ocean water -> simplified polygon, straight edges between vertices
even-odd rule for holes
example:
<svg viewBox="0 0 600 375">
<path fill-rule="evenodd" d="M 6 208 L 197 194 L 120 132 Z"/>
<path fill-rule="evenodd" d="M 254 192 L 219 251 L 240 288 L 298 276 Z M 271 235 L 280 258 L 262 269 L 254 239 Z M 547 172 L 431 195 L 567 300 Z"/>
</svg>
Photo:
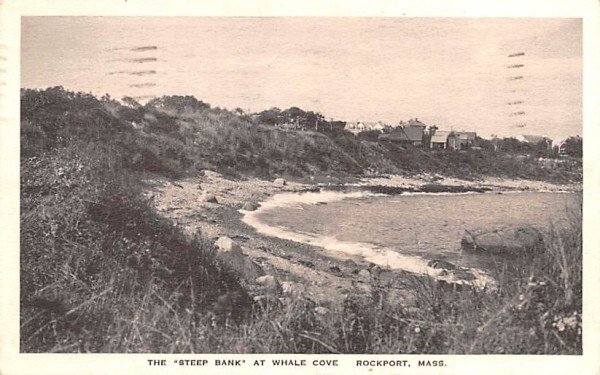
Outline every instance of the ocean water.
<svg viewBox="0 0 600 375">
<path fill-rule="evenodd" d="M 244 220 L 264 234 L 320 246 L 333 255 L 342 258 L 362 258 L 383 266 L 415 272 L 424 272 L 428 261 L 434 259 L 443 259 L 467 268 L 488 271 L 497 264 L 493 257 L 483 255 L 467 254 L 460 251 L 460 241 L 464 230 L 497 228 L 508 225 L 531 225 L 542 230 L 566 225 L 569 216 L 579 199 L 575 193 L 537 192 L 443 194 L 405 194 L 393 196 L 381 196 L 358 193 L 347 194 L 327 192 L 325 193 L 281 194 L 266 202 L 258 211 L 245 213 Z"/>
</svg>

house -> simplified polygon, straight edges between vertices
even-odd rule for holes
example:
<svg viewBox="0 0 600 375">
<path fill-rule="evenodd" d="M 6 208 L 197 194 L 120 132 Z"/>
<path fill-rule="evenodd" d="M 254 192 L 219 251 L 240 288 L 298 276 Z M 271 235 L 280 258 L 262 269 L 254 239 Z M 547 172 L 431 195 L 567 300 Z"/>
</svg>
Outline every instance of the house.
<svg viewBox="0 0 600 375">
<path fill-rule="evenodd" d="M 464 149 L 462 145 L 466 144 L 465 141 L 466 136 L 462 134 L 462 140 L 461 137 L 461 133 L 453 131 L 438 130 L 437 129 L 433 129 L 430 141 L 430 149 L 448 149 L 457 150 Z"/>
<path fill-rule="evenodd" d="M 408 121 L 408 123 L 404 125 L 401 125 L 391 130 L 390 132 L 380 135 L 378 139 L 386 140 L 403 144 L 417 146 L 421 146 L 423 143 L 423 138 L 426 126 L 425 124 L 419 121 L 415 118 Z"/>
<path fill-rule="evenodd" d="M 451 131 L 451 133 L 448 137 L 448 148 L 454 150 L 454 151 L 462 149 L 461 148 L 461 142 L 460 138 L 459 133 L 455 132 L 456 131 Z"/>
<path fill-rule="evenodd" d="M 354 134 L 357 134 L 365 130 L 365 126 L 362 122 L 358 121 L 356 122 L 347 122 L 344 128 L 344 130 L 345 130 Z"/>
<path fill-rule="evenodd" d="M 344 128 L 344 130 L 348 131 L 355 134 L 368 131 L 377 131 L 381 132 L 386 129 L 390 127 L 384 123 L 380 121 L 374 122 L 366 122 L 358 121 L 356 122 L 348 122 Z"/>
<path fill-rule="evenodd" d="M 556 145 L 558 153 L 561 156 L 566 156 L 567 154 L 566 150 L 567 142 L 568 137 L 557 142 Z"/>
<path fill-rule="evenodd" d="M 380 121 L 376 121 L 378 122 L 366 123 L 365 123 L 367 130 L 374 131 L 383 131 L 386 127 L 384 123 Z"/>
<path fill-rule="evenodd" d="M 449 131 L 437 130 L 431 135 L 430 145 L 430 149 L 446 149 L 448 146 L 448 138 L 451 134 L 453 132 Z"/>
<path fill-rule="evenodd" d="M 476 132 L 472 132 L 460 131 L 462 132 L 457 132 L 459 142 L 459 146 L 458 149 L 465 150 L 465 149 L 469 149 L 474 145 L 476 138 L 477 137 Z"/>
<path fill-rule="evenodd" d="M 520 135 L 516 137 L 516 139 L 522 142 L 527 143 L 533 145 L 541 145 L 545 147 L 547 149 L 552 149 L 552 140 L 548 138 L 543 136 L 531 135 Z"/>
</svg>

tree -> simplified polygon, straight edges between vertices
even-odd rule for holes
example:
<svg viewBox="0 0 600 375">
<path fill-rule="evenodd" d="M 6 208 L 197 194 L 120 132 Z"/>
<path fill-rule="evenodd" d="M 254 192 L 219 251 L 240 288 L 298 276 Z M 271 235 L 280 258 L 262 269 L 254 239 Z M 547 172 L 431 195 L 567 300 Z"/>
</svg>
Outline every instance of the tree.
<svg viewBox="0 0 600 375">
<path fill-rule="evenodd" d="M 280 109 L 276 107 L 272 107 L 271 109 L 265 110 L 259 113 L 258 114 L 258 122 L 264 124 L 271 125 L 275 125 L 281 123 L 282 118 Z"/>
<path fill-rule="evenodd" d="M 142 107 L 141 104 L 134 99 L 128 96 L 125 96 L 121 99 L 124 104 L 132 108 L 140 108 Z"/>
<path fill-rule="evenodd" d="M 186 111 L 192 111 L 192 112 L 205 110 L 211 108 L 210 104 L 198 100 L 193 96 L 188 95 L 184 96 L 175 95 L 171 96 L 162 96 L 162 97 L 153 99 L 147 103 L 147 107 L 161 108 L 173 110 L 179 113 Z"/>
<path fill-rule="evenodd" d="M 561 147 L 563 153 L 570 156 L 580 158 L 583 156 L 583 142 L 581 136 L 573 136 L 566 139 L 563 143 Z"/>
</svg>

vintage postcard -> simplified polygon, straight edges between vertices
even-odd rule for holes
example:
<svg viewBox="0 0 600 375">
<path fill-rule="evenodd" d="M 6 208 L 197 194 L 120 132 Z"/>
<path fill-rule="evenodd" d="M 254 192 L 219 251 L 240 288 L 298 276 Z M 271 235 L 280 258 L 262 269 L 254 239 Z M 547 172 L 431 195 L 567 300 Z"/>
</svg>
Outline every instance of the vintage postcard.
<svg viewBox="0 0 600 375">
<path fill-rule="evenodd" d="M 405 2 L 331 3 L 253 2 L 51 2 L 1 2 L 2 220 L 3 224 L 1 373 L 42 373 L 303 373 L 444 374 L 467 373 L 598 373 L 597 233 L 598 177 L 594 139 L 597 132 L 599 3 L 540 1 L 529 4 L 435 2 L 426 7 Z"/>
</svg>

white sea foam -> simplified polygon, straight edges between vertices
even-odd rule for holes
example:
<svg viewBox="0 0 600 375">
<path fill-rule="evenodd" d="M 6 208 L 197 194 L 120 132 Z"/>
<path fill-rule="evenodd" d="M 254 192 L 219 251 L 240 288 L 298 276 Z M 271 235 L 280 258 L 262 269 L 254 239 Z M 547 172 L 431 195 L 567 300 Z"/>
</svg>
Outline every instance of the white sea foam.
<svg viewBox="0 0 600 375">
<path fill-rule="evenodd" d="M 452 273 L 441 275 L 438 271 L 427 266 L 428 261 L 418 256 L 402 254 L 391 248 L 379 246 L 371 243 L 342 241 L 330 236 L 321 235 L 310 233 L 295 231 L 279 226 L 268 225 L 259 219 L 259 215 L 266 211 L 282 207 L 302 209 L 303 205 L 332 202 L 347 199 L 357 199 L 383 195 L 366 192 L 351 192 L 347 193 L 327 191 L 323 192 L 293 193 L 284 193 L 273 196 L 267 200 L 255 211 L 239 211 L 244 215 L 242 221 L 254 228 L 258 232 L 264 235 L 304 243 L 323 248 L 331 255 L 341 259 L 362 259 L 385 268 L 396 270 L 402 270 L 418 274 L 426 274 L 437 279 L 451 283 L 464 284 L 470 284 L 475 286 L 493 288 L 495 284 L 494 280 L 483 271 L 478 269 L 466 270 L 475 276 L 474 280 L 468 281 L 456 278 Z"/>
</svg>

